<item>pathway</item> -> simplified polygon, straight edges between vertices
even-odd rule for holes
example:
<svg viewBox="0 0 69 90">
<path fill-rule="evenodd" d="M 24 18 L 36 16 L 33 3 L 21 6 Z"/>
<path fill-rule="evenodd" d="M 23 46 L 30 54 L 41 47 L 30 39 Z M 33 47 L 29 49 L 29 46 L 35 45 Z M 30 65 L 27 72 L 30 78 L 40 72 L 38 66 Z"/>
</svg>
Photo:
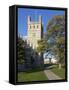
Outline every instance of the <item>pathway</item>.
<svg viewBox="0 0 69 90">
<path fill-rule="evenodd" d="M 55 74 L 50 70 L 44 70 L 45 75 L 47 76 L 49 80 L 54 80 L 63 79 L 61 78 Z"/>
</svg>

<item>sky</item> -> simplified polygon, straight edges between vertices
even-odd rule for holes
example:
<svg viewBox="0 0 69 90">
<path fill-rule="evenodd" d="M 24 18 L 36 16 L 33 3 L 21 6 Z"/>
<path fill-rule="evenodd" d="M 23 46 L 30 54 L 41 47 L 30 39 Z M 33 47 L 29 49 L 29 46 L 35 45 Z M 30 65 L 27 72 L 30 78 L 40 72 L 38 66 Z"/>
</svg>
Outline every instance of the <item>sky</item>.
<svg viewBox="0 0 69 90">
<path fill-rule="evenodd" d="M 62 11 L 56 10 L 50 10 L 46 9 L 48 10 L 44 9 L 45 10 L 41 9 L 37 9 L 23 8 L 18 8 L 18 33 L 23 36 L 27 36 L 27 29 L 28 31 L 27 26 L 28 16 L 32 17 L 31 18 L 31 21 L 38 21 L 40 15 L 41 17 L 42 15 L 42 23 L 44 30 L 42 31 L 46 32 L 46 27 L 48 22 L 53 16 L 58 15 L 64 15 L 64 11 L 60 10 Z"/>
</svg>

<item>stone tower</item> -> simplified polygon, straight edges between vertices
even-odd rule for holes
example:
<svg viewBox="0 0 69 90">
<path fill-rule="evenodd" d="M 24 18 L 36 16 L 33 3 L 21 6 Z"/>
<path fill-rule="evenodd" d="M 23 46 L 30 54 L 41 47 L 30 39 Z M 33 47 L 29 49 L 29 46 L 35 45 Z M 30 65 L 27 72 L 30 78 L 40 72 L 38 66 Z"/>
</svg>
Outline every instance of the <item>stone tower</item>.
<svg viewBox="0 0 69 90">
<path fill-rule="evenodd" d="M 31 17 L 29 15 L 28 18 L 28 33 L 27 31 L 28 38 L 27 43 L 34 49 L 36 49 L 38 45 L 38 40 L 41 40 L 43 34 L 42 27 L 42 23 L 41 16 L 39 16 L 39 20 L 36 22 L 37 21 L 33 21 L 35 22 L 31 21 Z"/>
</svg>

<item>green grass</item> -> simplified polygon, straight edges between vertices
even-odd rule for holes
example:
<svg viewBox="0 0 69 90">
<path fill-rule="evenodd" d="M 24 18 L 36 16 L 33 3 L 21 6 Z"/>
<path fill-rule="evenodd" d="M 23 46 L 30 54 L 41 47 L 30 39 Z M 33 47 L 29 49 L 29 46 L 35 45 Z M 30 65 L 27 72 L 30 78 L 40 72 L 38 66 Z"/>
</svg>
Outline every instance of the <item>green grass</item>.
<svg viewBox="0 0 69 90">
<path fill-rule="evenodd" d="M 55 67 L 50 70 L 55 73 L 57 75 L 63 79 L 65 79 L 65 68 L 62 67 L 60 70 L 56 64 Z"/>
<path fill-rule="evenodd" d="M 43 70 L 38 70 L 40 71 L 34 70 L 26 72 L 18 72 L 18 82 L 22 82 L 31 81 L 37 81 L 48 80 L 48 79 L 44 73 Z"/>
</svg>

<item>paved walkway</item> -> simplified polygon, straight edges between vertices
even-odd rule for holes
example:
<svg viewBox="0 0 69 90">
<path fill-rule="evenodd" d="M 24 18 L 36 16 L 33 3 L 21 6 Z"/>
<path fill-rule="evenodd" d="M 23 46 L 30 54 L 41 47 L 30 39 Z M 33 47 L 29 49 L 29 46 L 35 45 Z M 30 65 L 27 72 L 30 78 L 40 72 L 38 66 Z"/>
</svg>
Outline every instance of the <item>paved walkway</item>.
<svg viewBox="0 0 69 90">
<path fill-rule="evenodd" d="M 55 74 L 50 70 L 44 70 L 45 75 L 47 76 L 49 80 L 54 80 L 63 79 L 61 78 Z"/>
</svg>

